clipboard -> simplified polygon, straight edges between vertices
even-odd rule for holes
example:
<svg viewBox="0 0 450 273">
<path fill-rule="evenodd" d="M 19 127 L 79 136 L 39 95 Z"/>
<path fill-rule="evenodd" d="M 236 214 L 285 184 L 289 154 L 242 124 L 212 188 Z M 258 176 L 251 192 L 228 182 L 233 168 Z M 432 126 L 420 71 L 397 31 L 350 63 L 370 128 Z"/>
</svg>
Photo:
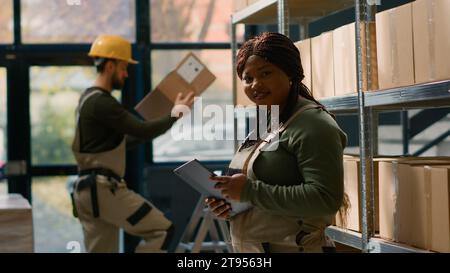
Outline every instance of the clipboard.
<svg viewBox="0 0 450 273">
<path fill-rule="evenodd" d="M 214 188 L 215 183 L 209 179 L 212 176 L 217 176 L 207 168 L 200 163 L 197 159 L 193 159 L 175 169 L 174 168 L 174 173 L 196 190 L 200 193 L 205 196 L 212 196 L 221 199 L 225 199 L 231 206 L 232 210 L 230 216 L 236 215 L 252 207 L 252 205 L 248 202 L 243 202 L 233 201 L 222 197 L 220 190 Z"/>
</svg>

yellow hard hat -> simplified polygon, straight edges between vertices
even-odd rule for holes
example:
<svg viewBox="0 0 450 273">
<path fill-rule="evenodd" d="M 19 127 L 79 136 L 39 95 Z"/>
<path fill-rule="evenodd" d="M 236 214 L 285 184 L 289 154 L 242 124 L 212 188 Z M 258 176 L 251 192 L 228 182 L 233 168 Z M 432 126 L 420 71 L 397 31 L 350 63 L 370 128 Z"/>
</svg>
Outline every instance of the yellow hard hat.
<svg viewBox="0 0 450 273">
<path fill-rule="evenodd" d="M 90 51 L 88 55 L 91 57 L 107 58 L 120 60 L 125 61 L 132 64 L 137 64 L 138 62 L 132 59 L 131 52 L 131 43 L 127 40 L 119 36 L 113 35 L 99 35 L 96 39 L 92 45 Z"/>
</svg>

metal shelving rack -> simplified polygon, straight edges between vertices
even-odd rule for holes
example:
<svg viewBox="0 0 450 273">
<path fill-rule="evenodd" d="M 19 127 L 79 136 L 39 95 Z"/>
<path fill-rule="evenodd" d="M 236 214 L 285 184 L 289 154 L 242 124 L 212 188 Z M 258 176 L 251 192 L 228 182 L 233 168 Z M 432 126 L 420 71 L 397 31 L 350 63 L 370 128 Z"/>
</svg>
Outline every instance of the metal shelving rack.
<svg viewBox="0 0 450 273">
<path fill-rule="evenodd" d="M 236 62 L 237 45 L 236 38 L 236 24 L 266 24 L 278 22 L 278 32 L 288 35 L 289 21 L 295 21 L 301 24 L 306 22 L 301 18 L 311 18 L 323 16 L 350 7 L 355 7 L 357 68 L 358 90 L 357 94 L 323 99 L 320 101 L 330 110 L 337 113 L 358 113 L 359 119 L 359 129 L 361 169 L 361 185 L 362 228 L 360 233 L 334 227 L 327 228 L 326 233 L 335 241 L 361 250 L 365 252 L 400 252 L 404 253 L 413 252 L 430 252 L 406 245 L 388 241 L 375 237 L 374 229 L 373 176 L 373 155 L 376 154 L 377 138 L 377 112 L 382 111 L 450 106 L 450 80 L 383 90 L 377 90 L 377 74 L 372 71 L 376 66 L 376 57 L 369 54 L 376 52 L 375 18 L 376 10 L 376 1 L 368 0 L 298 0 L 294 1 L 282 0 L 260 0 L 246 8 L 233 14 L 231 19 L 233 71 L 233 98 L 236 105 L 237 79 L 234 70 Z"/>
<path fill-rule="evenodd" d="M 411 109 L 437 107 L 448 107 L 450 104 L 450 80 L 421 84 L 403 87 L 367 92 L 364 93 L 366 107 L 370 107 L 379 111 L 406 109 Z M 358 96 L 356 95 L 352 95 L 322 99 L 321 101 L 330 111 L 342 113 L 358 111 Z"/>
</svg>

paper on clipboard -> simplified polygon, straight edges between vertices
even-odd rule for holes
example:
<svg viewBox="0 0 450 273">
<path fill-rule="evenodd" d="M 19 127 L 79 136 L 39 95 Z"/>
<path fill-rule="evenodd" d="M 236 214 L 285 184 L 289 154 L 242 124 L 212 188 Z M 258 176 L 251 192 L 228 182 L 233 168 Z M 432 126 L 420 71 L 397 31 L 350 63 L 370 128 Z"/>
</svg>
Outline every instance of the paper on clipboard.
<svg viewBox="0 0 450 273">
<path fill-rule="evenodd" d="M 215 175 L 198 161 L 199 160 L 194 159 L 182 165 L 174 170 L 174 173 L 196 190 L 200 193 L 205 196 L 213 196 L 217 198 L 224 199 L 221 194 L 219 190 L 214 188 L 215 183 L 208 178 Z M 232 207 L 231 216 L 238 214 L 252 207 L 251 203 L 245 202 L 241 202 L 226 200 Z"/>
</svg>

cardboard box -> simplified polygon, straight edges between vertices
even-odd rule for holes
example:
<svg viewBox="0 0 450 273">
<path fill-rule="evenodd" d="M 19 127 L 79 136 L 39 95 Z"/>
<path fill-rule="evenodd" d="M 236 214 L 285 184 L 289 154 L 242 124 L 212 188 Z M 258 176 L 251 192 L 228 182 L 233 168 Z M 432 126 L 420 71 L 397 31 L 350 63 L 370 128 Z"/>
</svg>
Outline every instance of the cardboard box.
<svg viewBox="0 0 450 273">
<path fill-rule="evenodd" d="M 304 77 L 303 82 L 307 87 L 308 87 L 310 91 L 312 91 L 311 64 L 311 39 L 304 39 L 306 40 L 299 41 L 295 43 L 295 46 L 299 49 L 300 53 L 301 62 L 304 72 L 305 79 Z"/>
<path fill-rule="evenodd" d="M 410 175 L 417 177 L 416 173 L 410 170 L 411 165 L 418 165 L 422 166 L 426 164 L 445 165 L 450 163 L 450 157 L 405 157 L 401 156 L 395 157 L 384 157 L 380 156 L 374 159 L 374 227 L 375 231 L 380 231 L 380 236 L 387 239 L 399 241 L 411 241 L 409 233 L 411 229 L 410 224 L 411 220 L 399 218 L 398 211 L 410 211 L 411 204 L 404 203 L 404 195 L 410 196 L 412 189 L 403 185 L 406 181 L 410 181 L 414 178 L 404 178 Z M 350 207 L 344 224 L 340 219 L 339 214 L 336 215 L 336 225 L 340 227 L 356 231 L 361 232 L 362 223 L 361 214 L 362 209 L 360 202 L 361 198 L 360 191 L 360 158 L 356 155 L 344 155 L 344 189 L 350 201 Z M 402 213 L 402 217 L 409 218 L 409 214 Z M 399 186 L 404 190 L 398 191 Z M 421 182 L 416 182 L 415 186 Z"/>
<path fill-rule="evenodd" d="M 216 78 L 209 70 L 193 53 L 189 53 L 178 65 L 175 70 L 169 73 L 158 85 L 155 89 L 144 97 L 143 100 L 136 105 L 135 110 L 143 117 L 147 120 L 149 120 L 170 114 L 170 111 L 174 105 L 178 93 L 181 92 L 185 95 L 194 90 L 195 96 L 200 96 L 212 83 Z"/>
<path fill-rule="evenodd" d="M 412 4 L 407 4 L 399 7 L 381 12 L 376 14 L 376 22 L 378 73 L 379 89 L 385 89 L 414 84 L 414 65 L 413 42 L 412 19 Z"/>
<path fill-rule="evenodd" d="M 450 166 L 431 166 L 429 169 L 430 175 L 428 176 L 431 182 L 431 191 L 426 195 L 429 199 L 429 204 L 431 204 L 431 231 L 426 234 L 431 237 L 429 240 L 429 248 L 434 251 L 450 253 Z"/>
<path fill-rule="evenodd" d="M 449 166 L 441 166 L 437 165 L 433 166 L 398 164 L 398 182 L 397 209 L 394 225 L 394 230 L 397 229 L 398 241 L 420 248 L 430 250 L 441 252 L 450 252 L 449 202 Z"/>
<path fill-rule="evenodd" d="M 355 93 L 357 92 L 357 81 L 356 60 L 355 37 L 355 24 L 353 23 L 338 28 L 333 31 L 333 49 L 335 92 L 335 96 L 340 96 Z"/>
<path fill-rule="evenodd" d="M 421 195 L 424 191 L 423 187 L 424 183 L 423 166 L 428 165 L 449 165 L 450 161 L 448 157 L 416 158 L 418 157 L 404 157 L 406 158 L 388 159 L 390 158 L 378 159 L 379 185 L 379 234 L 382 238 L 406 243 L 420 247 L 424 247 L 423 238 L 421 231 L 426 222 L 423 215 L 423 199 Z"/>
<path fill-rule="evenodd" d="M 418 0 L 413 3 L 413 26 L 414 48 L 415 74 L 415 82 L 420 83 L 448 79 L 450 79 L 450 15 L 450 1 L 446 0 Z"/>
<path fill-rule="evenodd" d="M 239 11 L 243 9 L 248 6 L 247 0 L 233 0 L 232 11 L 235 12 Z"/>
<path fill-rule="evenodd" d="M 340 227 L 360 232 L 362 227 L 361 216 L 362 209 L 360 201 L 361 199 L 360 188 L 361 178 L 359 170 L 360 170 L 360 160 L 358 156 L 350 156 L 346 155 L 344 158 L 344 190 L 348 197 L 350 204 L 345 223 L 342 223 L 338 213 L 336 217 L 336 225 Z M 374 164 L 374 227 L 375 231 L 379 231 L 378 194 L 378 167 L 375 161 Z"/>
<path fill-rule="evenodd" d="M 329 97 L 333 97 L 335 94 L 334 78 L 333 51 L 333 32 L 326 32 L 318 36 L 311 39 L 312 61 L 312 83 L 314 95 L 316 99 L 319 99 Z"/>
<path fill-rule="evenodd" d="M 33 252 L 33 232 L 32 209 L 28 201 L 18 194 L 0 195 L 0 253 L 16 253 Z"/>
</svg>

